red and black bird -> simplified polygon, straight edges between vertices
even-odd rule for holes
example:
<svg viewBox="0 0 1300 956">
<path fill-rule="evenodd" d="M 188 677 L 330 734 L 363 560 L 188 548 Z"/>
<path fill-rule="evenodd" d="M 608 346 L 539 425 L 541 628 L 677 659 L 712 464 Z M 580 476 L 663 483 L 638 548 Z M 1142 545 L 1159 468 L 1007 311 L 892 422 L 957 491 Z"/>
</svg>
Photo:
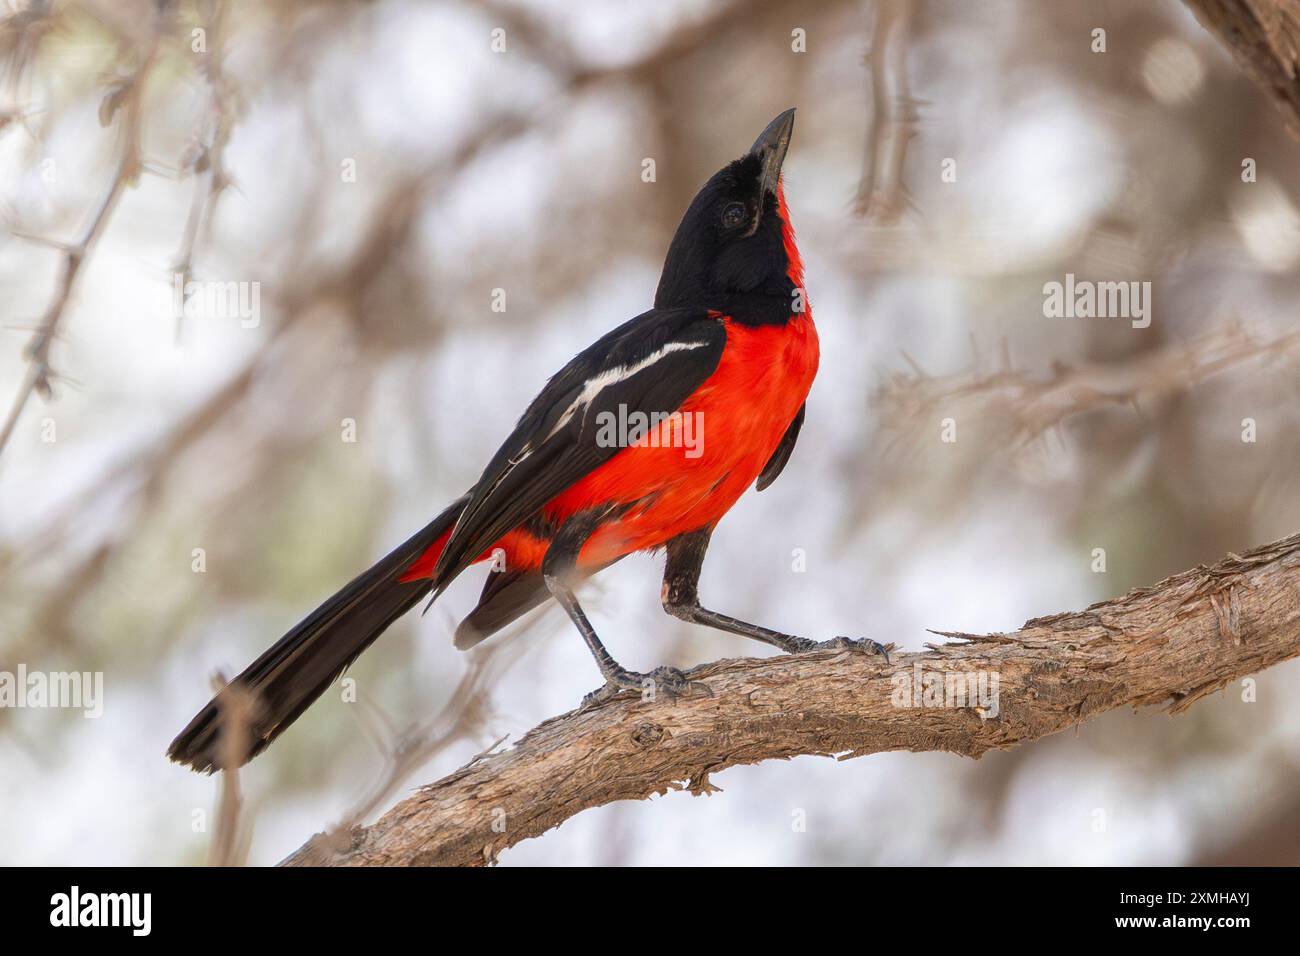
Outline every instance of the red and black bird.
<svg viewBox="0 0 1300 956">
<path fill-rule="evenodd" d="M 573 585 L 635 551 L 666 549 L 662 600 L 673 616 L 759 640 L 793 653 L 823 645 L 709 611 L 699 604 L 696 586 L 713 529 L 749 486 L 766 489 L 784 469 L 796 444 L 819 359 L 818 338 L 803 290 L 803 271 L 782 187 L 781 172 L 793 129 L 793 108 L 770 122 L 747 153 L 712 176 L 689 205 L 669 248 L 652 309 L 605 334 L 553 376 L 527 409 L 473 487 L 416 534 L 332 596 L 233 680 L 255 700 L 244 763 L 284 731 L 393 621 L 430 595 L 435 598 L 469 566 L 495 558 L 478 603 L 456 630 L 455 646 L 468 649 L 552 597 L 563 607 L 589 647 L 606 682 L 596 698 L 651 681 L 666 694 L 688 692 L 696 686 L 675 669 L 662 667 L 645 676 L 622 668 L 605 649 L 574 595 Z M 171 759 L 207 771 L 223 767 L 220 694 L 195 717 L 169 748 Z M 626 443 L 601 440 L 610 416 L 656 424 Z M 838 638 L 826 644 L 883 652 L 878 644 Z M 698 422 L 700 431 L 688 444 L 681 430 Z"/>
</svg>

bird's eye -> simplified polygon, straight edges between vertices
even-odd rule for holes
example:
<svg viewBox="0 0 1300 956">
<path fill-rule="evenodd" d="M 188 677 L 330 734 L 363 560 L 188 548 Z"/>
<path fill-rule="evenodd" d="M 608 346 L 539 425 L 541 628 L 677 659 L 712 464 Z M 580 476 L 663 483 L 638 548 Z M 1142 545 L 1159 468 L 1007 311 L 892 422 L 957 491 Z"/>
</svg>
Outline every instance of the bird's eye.
<svg viewBox="0 0 1300 956">
<path fill-rule="evenodd" d="M 724 209 L 722 213 L 722 223 L 725 228 L 734 228 L 739 226 L 745 222 L 747 218 L 747 214 L 745 206 L 741 203 L 730 203 Z"/>
</svg>

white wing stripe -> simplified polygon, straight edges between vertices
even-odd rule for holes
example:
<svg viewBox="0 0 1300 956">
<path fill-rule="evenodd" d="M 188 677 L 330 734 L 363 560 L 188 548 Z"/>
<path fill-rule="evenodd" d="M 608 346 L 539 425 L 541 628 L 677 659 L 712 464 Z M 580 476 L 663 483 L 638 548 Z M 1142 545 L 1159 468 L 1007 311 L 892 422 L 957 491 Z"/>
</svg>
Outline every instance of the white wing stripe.
<svg viewBox="0 0 1300 956">
<path fill-rule="evenodd" d="M 569 422 L 580 407 L 589 407 L 599 393 L 608 386 L 627 379 L 653 365 L 670 353 L 709 346 L 710 342 L 670 342 L 640 361 L 630 365 L 624 365 L 603 371 L 590 379 L 585 383 L 582 390 L 566 410 L 546 437 L 550 438 Z"/>
</svg>

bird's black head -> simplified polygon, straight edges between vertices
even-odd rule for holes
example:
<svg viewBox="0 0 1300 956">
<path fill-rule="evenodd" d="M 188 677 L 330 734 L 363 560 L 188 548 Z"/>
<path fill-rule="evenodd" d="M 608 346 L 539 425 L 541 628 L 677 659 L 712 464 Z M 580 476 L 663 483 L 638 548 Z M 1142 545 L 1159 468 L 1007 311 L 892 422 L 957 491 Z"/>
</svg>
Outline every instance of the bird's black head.
<svg viewBox="0 0 1300 956">
<path fill-rule="evenodd" d="M 781 188 L 781 168 L 790 141 L 795 112 L 792 108 L 775 118 L 758 137 L 750 151 L 712 176 L 692 201 L 672 240 L 656 295 L 655 307 L 702 306 L 730 313 L 736 320 L 753 323 L 784 322 L 789 318 L 797 287 L 802 284 L 802 271 Z"/>
</svg>

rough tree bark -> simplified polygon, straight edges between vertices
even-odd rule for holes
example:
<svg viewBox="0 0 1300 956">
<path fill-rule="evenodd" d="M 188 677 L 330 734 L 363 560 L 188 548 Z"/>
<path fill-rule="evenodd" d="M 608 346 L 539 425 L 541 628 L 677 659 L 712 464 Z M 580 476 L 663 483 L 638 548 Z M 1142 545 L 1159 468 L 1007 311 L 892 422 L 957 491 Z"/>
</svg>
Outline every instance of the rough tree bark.
<svg viewBox="0 0 1300 956">
<path fill-rule="evenodd" d="M 1269 94 L 1283 114 L 1288 128 L 1293 135 L 1300 139 L 1300 0 L 1184 0 L 1199 22 L 1229 48 L 1238 64 L 1255 82 Z"/>
<path fill-rule="evenodd" d="M 501 850 L 551 829 L 584 809 L 677 789 L 708 793 L 710 774 L 731 766 L 799 755 L 840 755 L 841 759 L 892 750 L 945 751 L 971 756 L 1037 739 L 1121 706 L 1165 705 L 1173 714 L 1236 679 L 1300 654 L 1300 534 L 1209 566 L 1202 566 L 1079 612 L 1034 619 L 1012 634 L 943 634 L 963 641 L 895 657 L 891 663 L 853 652 L 827 651 L 787 657 L 719 661 L 696 669 L 690 677 L 709 682 L 714 696 L 648 701 L 630 695 L 544 722 L 507 751 L 481 757 L 395 806 L 374 825 L 318 835 L 284 862 L 290 865 L 478 865 L 494 861 Z M 898 691 L 919 669 L 932 675 L 983 672 L 999 677 L 997 712 L 981 714 L 973 707 L 900 706 Z"/>
</svg>

